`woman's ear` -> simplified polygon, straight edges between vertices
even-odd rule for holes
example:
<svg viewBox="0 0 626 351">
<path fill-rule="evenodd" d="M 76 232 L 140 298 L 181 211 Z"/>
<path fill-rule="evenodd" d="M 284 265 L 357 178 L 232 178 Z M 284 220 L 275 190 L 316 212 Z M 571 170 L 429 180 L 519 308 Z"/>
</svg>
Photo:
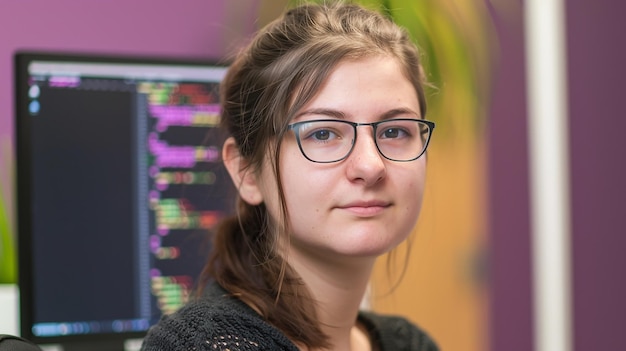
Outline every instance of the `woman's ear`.
<svg viewBox="0 0 626 351">
<path fill-rule="evenodd" d="M 225 166 L 231 177 L 242 199 L 247 203 L 251 205 L 260 205 L 263 201 L 263 196 L 258 184 L 255 172 L 250 169 L 247 162 L 240 154 L 236 143 L 233 137 L 229 137 L 225 142 L 222 149 L 222 156 Z"/>
</svg>

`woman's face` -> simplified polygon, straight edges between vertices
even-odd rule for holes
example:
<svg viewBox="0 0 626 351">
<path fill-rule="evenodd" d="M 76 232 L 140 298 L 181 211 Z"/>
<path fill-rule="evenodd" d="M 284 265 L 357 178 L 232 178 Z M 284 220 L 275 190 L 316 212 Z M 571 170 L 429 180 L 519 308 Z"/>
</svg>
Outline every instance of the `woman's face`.
<svg viewBox="0 0 626 351">
<path fill-rule="evenodd" d="M 327 260 L 335 260 L 340 258 L 377 256 L 389 251 L 407 238 L 417 221 L 421 206 L 425 176 L 425 156 L 410 162 L 397 162 L 386 159 L 379 154 L 376 147 L 371 126 L 358 126 L 355 146 L 349 156 L 344 160 L 333 163 L 315 163 L 306 159 L 300 151 L 294 133 L 289 131 L 283 141 L 279 166 L 292 230 L 290 242 L 290 254 L 311 255 Z M 339 64 L 314 98 L 298 112 L 292 123 L 318 119 L 342 119 L 353 122 L 366 123 L 392 118 L 421 118 L 419 102 L 414 87 L 402 73 L 400 64 L 394 58 L 377 56 L 355 61 L 347 60 Z M 279 206 L 276 181 L 268 164 L 258 176 L 257 181 L 261 196 L 273 218 L 278 218 Z"/>
</svg>

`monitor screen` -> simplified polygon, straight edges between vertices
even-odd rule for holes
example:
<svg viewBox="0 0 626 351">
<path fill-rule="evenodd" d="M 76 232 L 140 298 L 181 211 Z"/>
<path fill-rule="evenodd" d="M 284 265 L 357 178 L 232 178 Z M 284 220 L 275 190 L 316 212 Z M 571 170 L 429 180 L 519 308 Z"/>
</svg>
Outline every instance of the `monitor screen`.
<svg viewBox="0 0 626 351">
<path fill-rule="evenodd" d="M 220 219 L 233 212 L 233 186 L 221 163 L 221 146 L 224 137 L 218 128 L 220 117 L 218 87 L 227 67 L 213 63 L 177 60 L 22 52 L 15 54 L 16 107 L 17 230 L 19 246 L 20 326 L 21 335 L 40 344 L 54 344 L 65 350 L 122 350 L 127 340 L 138 340 L 161 316 L 177 310 L 192 293 L 210 247 L 210 234 Z"/>
</svg>

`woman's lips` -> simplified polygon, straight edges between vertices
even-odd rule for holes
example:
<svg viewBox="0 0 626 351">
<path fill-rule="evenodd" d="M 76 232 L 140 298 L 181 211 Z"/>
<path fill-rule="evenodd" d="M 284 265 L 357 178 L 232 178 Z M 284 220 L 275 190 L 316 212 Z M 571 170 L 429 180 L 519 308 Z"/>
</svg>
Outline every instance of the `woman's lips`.
<svg viewBox="0 0 626 351">
<path fill-rule="evenodd" d="M 344 210 L 353 214 L 357 216 L 364 217 L 369 217 L 377 215 L 383 212 L 391 205 L 389 202 L 381 201 L 358 201 L 354 202 L 351 202 L 337 207 L 342 210 Z"/>
</svg>

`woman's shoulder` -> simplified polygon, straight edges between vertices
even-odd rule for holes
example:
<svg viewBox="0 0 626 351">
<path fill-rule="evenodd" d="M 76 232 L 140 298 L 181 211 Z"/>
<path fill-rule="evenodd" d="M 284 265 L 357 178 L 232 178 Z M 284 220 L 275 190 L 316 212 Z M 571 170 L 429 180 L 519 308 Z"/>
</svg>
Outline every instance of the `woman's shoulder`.
<svg viewBox="0 0 626 351">
<path fill-rule="evenodd" d="M 293 344 L 279 331 L 267 323 L 257 314 L 237 299 L 224 292 L 224 294 L 206 294 L 201 298 L 191 301 L 176 312 L 163 318 L 147 332 L 141 351 L 208 350 L 258 350 L 268 348 L 282 350 L 297 350 Z"/>
<path fill-rule="evenodd" d="M 427 332 L 417 325 L 402 316 L 392 315 L 385 315 L 372 312 L 361 312 L 359 316 L 360 321 L 367 327 L 374 340 L 378 341 L 382 351 L 397 351 L 401 350 L 412 351 L 438 351 L 439 349 L 434 341 Z"/>
</svg>

